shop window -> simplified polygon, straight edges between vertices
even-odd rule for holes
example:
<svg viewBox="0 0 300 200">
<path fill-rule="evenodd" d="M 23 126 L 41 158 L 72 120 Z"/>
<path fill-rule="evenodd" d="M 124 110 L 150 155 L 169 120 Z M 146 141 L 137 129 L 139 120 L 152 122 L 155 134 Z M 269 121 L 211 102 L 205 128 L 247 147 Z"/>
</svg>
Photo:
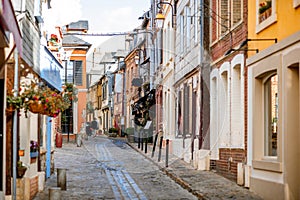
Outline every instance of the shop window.
<svg viewBox="0 0 300 200">
<path fill-rule="evenodd" d="M 264 131 L 264 155 L 267 156 L 277 156 L 277 147 L 278 129 L 277 125 L 278 119 L 278 75 L 274 74 L 272 76 L 268 77 L 266 81 L 264 83 Z"/>
</svg>

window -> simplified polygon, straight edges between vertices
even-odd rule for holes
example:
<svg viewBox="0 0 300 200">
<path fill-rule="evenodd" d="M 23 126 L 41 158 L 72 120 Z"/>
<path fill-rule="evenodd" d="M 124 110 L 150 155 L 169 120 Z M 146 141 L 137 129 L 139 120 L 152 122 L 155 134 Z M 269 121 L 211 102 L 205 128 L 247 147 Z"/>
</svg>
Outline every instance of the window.
<svg viewBox="0 0 300 200">
<path fill-rule="evenodd" d="M 227 0 L 220 0 L 219 11 L 220 23 L 221 24 L 220 29 L 220 35 L 224 35 L 227 31 L 229 26 L 229 1 Z"/>
<path fill-rule="evenodd" d="M 61 118 L 61 127 L 62 133 L 66 134 L 69 133 L 73 133 L 73 109 L 71 105 L 68 109 L 63 112 L 62 111 Z M 72 106 L 72 103 L 71 104 Z"/>
<path fill-rule="evenodd" d="M 200 5 L 199 0 L 194 0 L 194 40 L 197 45 L 198 39 L 198 30 L 200 22 L 200 18 L 199 18 L 202 14 L 202 12 L 204 11 L 200 10 Z M 198 9 L 199 11 L 201 13 L 198 13 Z"/>
<path fill-rule="evenodd" d="M 186 42 L 186 49 L 189 49 L 191 44 L 191 16 L 192 18 L 191 13 L 191 8 L 187 6 L 186 8 L 185 6 L 185 11 L 186 21 L 185 19 L 186 24 L 185 28 L 186 32 L 186 38 L 185 36 Z"/>
<path fill-rule="evenodd" d="M 178 91 L 177 106 L 178 108 L 177 113 L 178 111 L 177 116 L 177 136 L 182 136 L 183 130 L 183 125 L 182 123 L 183 119 L 182 121 L 183 116 L 182 109 L 182 91 L 180 90 Z"/>
<path fill-rule="evenodd" d="M 184 16 L 182 15 L 180 15 L 180 52 L 182 53 L 184 50 Z"/>
<path fill-rule="evenodd" d="M 256 0 L 256 4 L 257 22 L 256 29 L 256 33 L 258 33 L 264 29 L 277 21 L 276 8 L 276 0 Z"/>
<path fill-rule="evenodd" d="M 237 24 L 242 20 L 242 1 L 240 0 L 232 0 L 232 5 L 231 9 L 232 17 L 232 27 L 233 27 Z"/>
<path fill-rule="evenodd" d="M 74 83 L 79 86 L 82 86 L 83 84 L 82 67 L 82 61 L 73 61 L 74 63 Z"/>
<path fill-rule="evenodd" d="M 242 0 L 229 0 L 231 1 L 225 0 L 217 0 L 216 2 L 217 10 L 215 13 L 213 10 L 213 18 L 211 18 L 217 22 L 212 24 L 218 27 L 216 27 L 218 31 L 217 32 L 217 38 L 224 35 L 228 33 L 228 31 L 238 25 L 242 20 Z"/>
<path fill-rule="evenodd" d="M 82 61 L 68 61 L 66 65 L 65 72 L 62 76 L 62 80 L 63 80 L 68 83 L 74 83 L 76 85 L 81 86 L 83 83 L 82 65 Z"/>
<path fill-rule="evenodd" d="M 103 82 L 102 89 L 102 100 L 106 100 L 107 98 L 107 82 L 105 82 L 104 84 Z"/>
<path fill-rule="evenodd" d="M 258 7 L 259 15 L 259 23 L 260 23 L 270 17 L 272 13 L 272 1 L 270 0 L 260 0 L 259 3 L 259 9 Z"/>
<path fill-rule="evenodd" d="M 270 77 L 264 82 L 264 123 L 265 121 L 264 128 L 265 135 L 264 140 L 264 155 L 267 156 L 277 156 L 277 140 L 278 130 L 277 126 L 278 116 L 278 76 L 275 74 Z"/>
</svg>

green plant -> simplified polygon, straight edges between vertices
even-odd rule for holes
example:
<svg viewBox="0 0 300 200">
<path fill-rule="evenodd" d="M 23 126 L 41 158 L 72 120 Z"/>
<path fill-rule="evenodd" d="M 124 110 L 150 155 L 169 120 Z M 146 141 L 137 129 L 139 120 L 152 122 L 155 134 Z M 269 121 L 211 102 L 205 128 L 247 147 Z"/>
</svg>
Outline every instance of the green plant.
<svg viewBox="0 0 300 200">
<path fill-rule="evenodd" d="M 126 128 L 126 134 L 129 135 L 133 135 L 134 133 L 134 128 L 133 127 L 130 127 Z"/>
<path fill-rule="evenodd" d="M 10 95 L 8 96 L 7 97 L 7 103 L 9 107 L 12 107 L 12 109 L 21 109 L 23 104 L 23 100 L 20 96 L 16 96 Z"/>
<path fill-rule="evenodd" d="M 69 96 L 70 96 L 69 92 L 60 92 L 53 90 L 46 86 L 40 85 L 33 81 L 29 84 L 22 84 L 20 88 L 20 94 L 17 96 L 12 95 L 12 92 L 7 94 L 7 105 L 16 109 L 24 109 L 26 117 L 29 109 L 32 113 L 37 113 L 55 117 L 61 112 L 69 108 L 70 104 Z"/>
<path fill-rule="evenodd" d="M 261 2 L 259 5 L 259 14 L 260 14 L 264 13 L 267 9 L 271 8 L 272 4 L 272 2 L 270 1 L 263 1 L 265 2 Z"/>
<path fill-rule="evenodd" d="M 87 113 L 93 113 L 94 111 L 93 105 L 91 101 L 89 101 L 89 103 L 88 101 L 86 105 Z"/>
<path fill-rule="evenodd" d="M 65 83 L 65 87 L 64 90 L 66 97 L 68 97 L 69 100 L 75 102 L 79 101 L 78 100 L 77 95 L 78 93 L 78 89 L 73 85 L 75 84 L 69 83 Z"/>
<path fill-rule="evenodd" d="M 119 129 L 112 127 L 113 128 L 109 128 L 109 133 L 118 133 Z"/>
</svg>

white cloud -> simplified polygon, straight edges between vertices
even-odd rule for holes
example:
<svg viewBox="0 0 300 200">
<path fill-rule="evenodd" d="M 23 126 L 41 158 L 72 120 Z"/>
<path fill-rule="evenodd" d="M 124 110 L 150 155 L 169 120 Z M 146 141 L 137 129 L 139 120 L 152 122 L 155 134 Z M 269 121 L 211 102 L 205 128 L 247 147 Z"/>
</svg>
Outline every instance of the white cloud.
<svg viewBox="0 0 300 200">
<path fill-rule="evenodd" d="M 58 26 L 62 26 L 67 24 L 71 22 L 75 22 L 82 18 L 82 10 L 80 0 L 52 0 L 51 3 L 51 9 L 47 10 L 45 14 L 45 24 L 50 27 Z"/>
</svg>

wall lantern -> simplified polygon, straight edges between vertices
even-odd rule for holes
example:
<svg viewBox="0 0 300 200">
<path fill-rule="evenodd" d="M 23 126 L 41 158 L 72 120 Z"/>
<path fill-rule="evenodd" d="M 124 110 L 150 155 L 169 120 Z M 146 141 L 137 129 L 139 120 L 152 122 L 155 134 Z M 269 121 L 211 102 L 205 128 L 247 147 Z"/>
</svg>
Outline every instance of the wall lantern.
<svg viewBox="0 0 300 200">
<path fill-rule="evenodd" d="M 164 20 L 165 20 L 165 16 L 162 11 L 161 4 L 169 5 L 171 7 L 172 17 L 172 26 L 173 28 L 175 24 L 174 19 L 175 16 L 176 18 L 176 11 L 171 3 L 162 1 L 162 2 L 157 3 L 157 7 L 159 10 L 155 18 L 156 24 L 158 28 L 162 28 Z"/>
</svg>

